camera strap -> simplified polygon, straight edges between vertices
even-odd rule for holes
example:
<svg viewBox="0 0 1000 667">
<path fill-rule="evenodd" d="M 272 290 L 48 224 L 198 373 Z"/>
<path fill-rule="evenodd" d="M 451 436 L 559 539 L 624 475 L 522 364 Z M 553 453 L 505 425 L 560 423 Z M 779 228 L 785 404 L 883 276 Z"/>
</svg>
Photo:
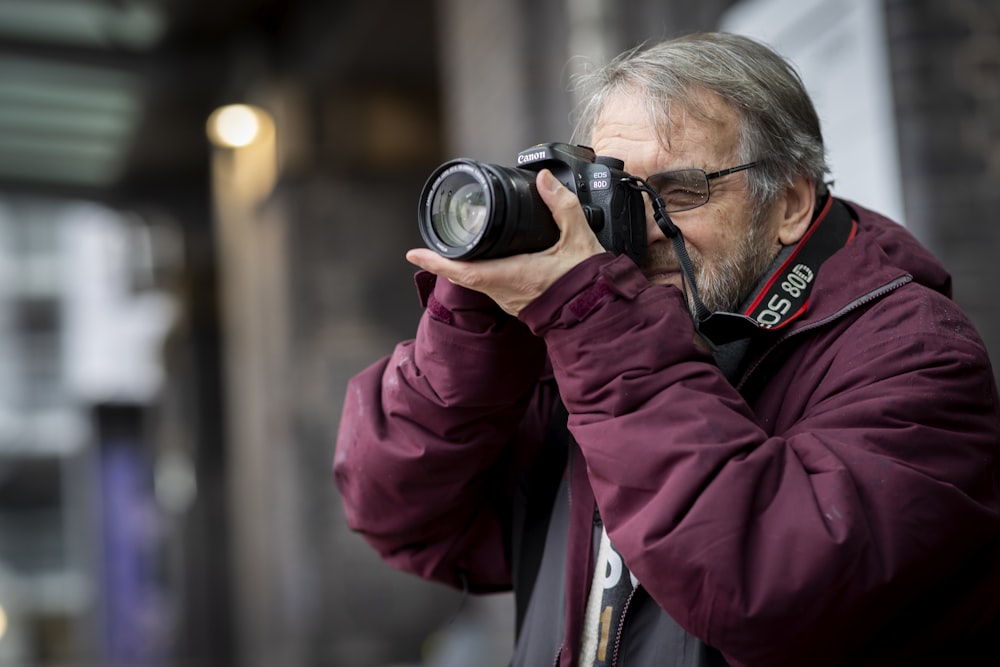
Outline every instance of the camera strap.
<svg viewBox="0 0 1000 667">
<path fill-rule="evenodd" d="M 697 292 L 692 264 L 686 249 L 682 231 L 671 221 L 660 196 L 640 178 L 631 181 L 636 188 L 648 194 L 653 204 L 655 222 L 666 237 L 671 241 L 681 269 L 684 290 L 690 295 L 696 328 L 709 343 L 716 346 L 751 337 L 757 333 L 781 329 L 806 312 L 813 283 L 821 263 L 852 240 L 858 228 L 847 205 L 828 195 L 802 239 L 797 243 L 784 249 L 776 259 L 771 269 L 740 312 L 712 312 L 702 302 Z"/>
<path fill-rule="evenodd" d="M 693 316 L 696 326 L 709 318 L 712 314 L 699 297 L 695 283 L 693 267 L 688 253 L 682 232 L 671 220 L 661 197 L 646 181 L 637 177 L 626 179 L 637 189 L 647 194 L 652 202 L 655 222 L 667 239 L 671 241 L 674 251 L 680 266 L 682 278 L 682 287 L 685 293 L 689 294 L 694 310 Z"/>
<path fill-rule="evenodd" d="M 697 324 L 702 335 L 717 346 L 742 338 L 748 338 L 762 331 L 777 331 L 795 321 L 807 311 L 812 288 L 821 265 L 833 254 L 848 244 L 856 235 L 857 225 L 848 206 L 828 195 L 803 238 L 796 244 L 783 249 L 776 258 L 770 269 L 739 312 L 715 312 Z"/>
</svg>

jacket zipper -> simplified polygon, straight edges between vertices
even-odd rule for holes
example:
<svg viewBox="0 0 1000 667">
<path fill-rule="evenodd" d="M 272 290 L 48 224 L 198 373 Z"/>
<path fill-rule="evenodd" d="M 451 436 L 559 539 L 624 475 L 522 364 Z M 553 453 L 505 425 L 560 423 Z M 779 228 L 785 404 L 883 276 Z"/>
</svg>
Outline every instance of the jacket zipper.
<svg viewBox="0 0 1000 667">
<path fill-rule="evenodd" d="M 753 374 L 773 351 L 788 340 L 800 334 L 808 332 L 827 324 L 866 304 L 871 302 L 912 281 L 912 274 L 905 274 L 898 278 L 856 299 L 829 316 L 786 334 L 780 338 L 757 359 L 751 367 L 747 369 L 737 386 L 737 390 L 741 389 Z"/>
<path fill-rule="evenodd" d="M 622 613 L 617 627 L 614 646 L 612 654 L 611 667 L 617 667 L 619 654 L 625 621 L 631 604 L 638 588 L 636 585 L 629 594 L 623 606 Z"/>
</svg>

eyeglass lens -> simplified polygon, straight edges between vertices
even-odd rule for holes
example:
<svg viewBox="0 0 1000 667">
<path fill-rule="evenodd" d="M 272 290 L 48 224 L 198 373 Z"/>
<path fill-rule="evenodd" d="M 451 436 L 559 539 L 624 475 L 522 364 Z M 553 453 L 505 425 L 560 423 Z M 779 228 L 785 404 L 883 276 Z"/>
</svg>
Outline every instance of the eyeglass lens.
<svg viewBox="0 0 1000 667">
<path fill-rule="evenodd" d="M 656 174 L 648 179 L 649 185 L 658 192 L 666 206 L 666 212 L 677 212 L 699 207 L 709 200 L 709 183 L 705 172 L 699 169 L 686 169 Z"/>
</svg>

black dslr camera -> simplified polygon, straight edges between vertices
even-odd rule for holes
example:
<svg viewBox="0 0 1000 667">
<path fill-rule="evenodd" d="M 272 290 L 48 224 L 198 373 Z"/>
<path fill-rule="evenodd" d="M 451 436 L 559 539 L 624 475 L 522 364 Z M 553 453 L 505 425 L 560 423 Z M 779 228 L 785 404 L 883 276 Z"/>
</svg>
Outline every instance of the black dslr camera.
<svg viewBox="0 0 1000 667">
<path fill-rule="evenodd" d="M 560 233 L 547 207 L 536 191 L 535 174 L 547 167 L 559 181 L 577 195 L 590 225 L 603 247 L 614 253 L 627 255 L 638 263 L 646 250 L 645 204 L 641 192 L 632 185 L 633 178 L 623 171 L 624 163 L 616 158 L 596 155 L 591 148 L 561 143 L 536 145 L 519 153 L 516 167 L 504 167 L 461 158 L 444 163 L 431 174 L 421 193 L 418 212 L 419 229 L 426 245 L 443 256 L 454 259 L 484 259 L 539 251 L 554 245 Z"/>
</svg>

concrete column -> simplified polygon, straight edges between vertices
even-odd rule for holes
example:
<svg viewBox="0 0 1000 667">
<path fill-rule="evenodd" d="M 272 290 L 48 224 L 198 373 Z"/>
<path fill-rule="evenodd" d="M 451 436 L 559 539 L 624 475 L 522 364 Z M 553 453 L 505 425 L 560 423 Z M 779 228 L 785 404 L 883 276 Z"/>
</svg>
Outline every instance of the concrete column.
<svg viewBox="0 0 1000 667">
<path fill-rule="evenodd" d="M 567 24 L 562 5 L 558 0 L 484 0 L 476 2 L 461 0 L 439 0 L 439 58 L 442 84 L 444 148 L 449 157 L 465 156 L 486 162 L 511 165 L 518 151 L 537 143 L 568 140 L 570 132 L 568 96 L 566 92 L 567 68 Z"/>
<path fill-rule="evenodd" d="M 970 0 L 948 3 L 886 0 L 885 7 L 898 130 L 906 217 L 954 276 L 955 300 L 967 310 L 984 338 L 996 366 L 1000 360 L 1000 316 L 996 287 L 1000 282 L 1000 264 L 996 260 L 1000 245 L 1000 227 L 994 222 L 1000 205 L 1000 79 L 997 74 L 1000 69 L 1000 10 L 995 2 Z"/>
<path fill-rule="evenodd" d="M 286 578 L 283 568 L 296 560 L 294 551 L 302 546 L 295 501 L 296 488 L 289 438 L 288 409 L 288 333 L 286 218 L 265 204 L 274 184 L 277 166 L 273 125 L 265 125 L 261 136 L 248 146 L 213 150 L 212 177 L 215 224 L 218 242 L 224 369 L 225 373 L 229 524 L 217 527 L 230 535 L 237 663 L 246 667 L 260 667 L 303 662 L 285 606 Z"/>
</svg>

